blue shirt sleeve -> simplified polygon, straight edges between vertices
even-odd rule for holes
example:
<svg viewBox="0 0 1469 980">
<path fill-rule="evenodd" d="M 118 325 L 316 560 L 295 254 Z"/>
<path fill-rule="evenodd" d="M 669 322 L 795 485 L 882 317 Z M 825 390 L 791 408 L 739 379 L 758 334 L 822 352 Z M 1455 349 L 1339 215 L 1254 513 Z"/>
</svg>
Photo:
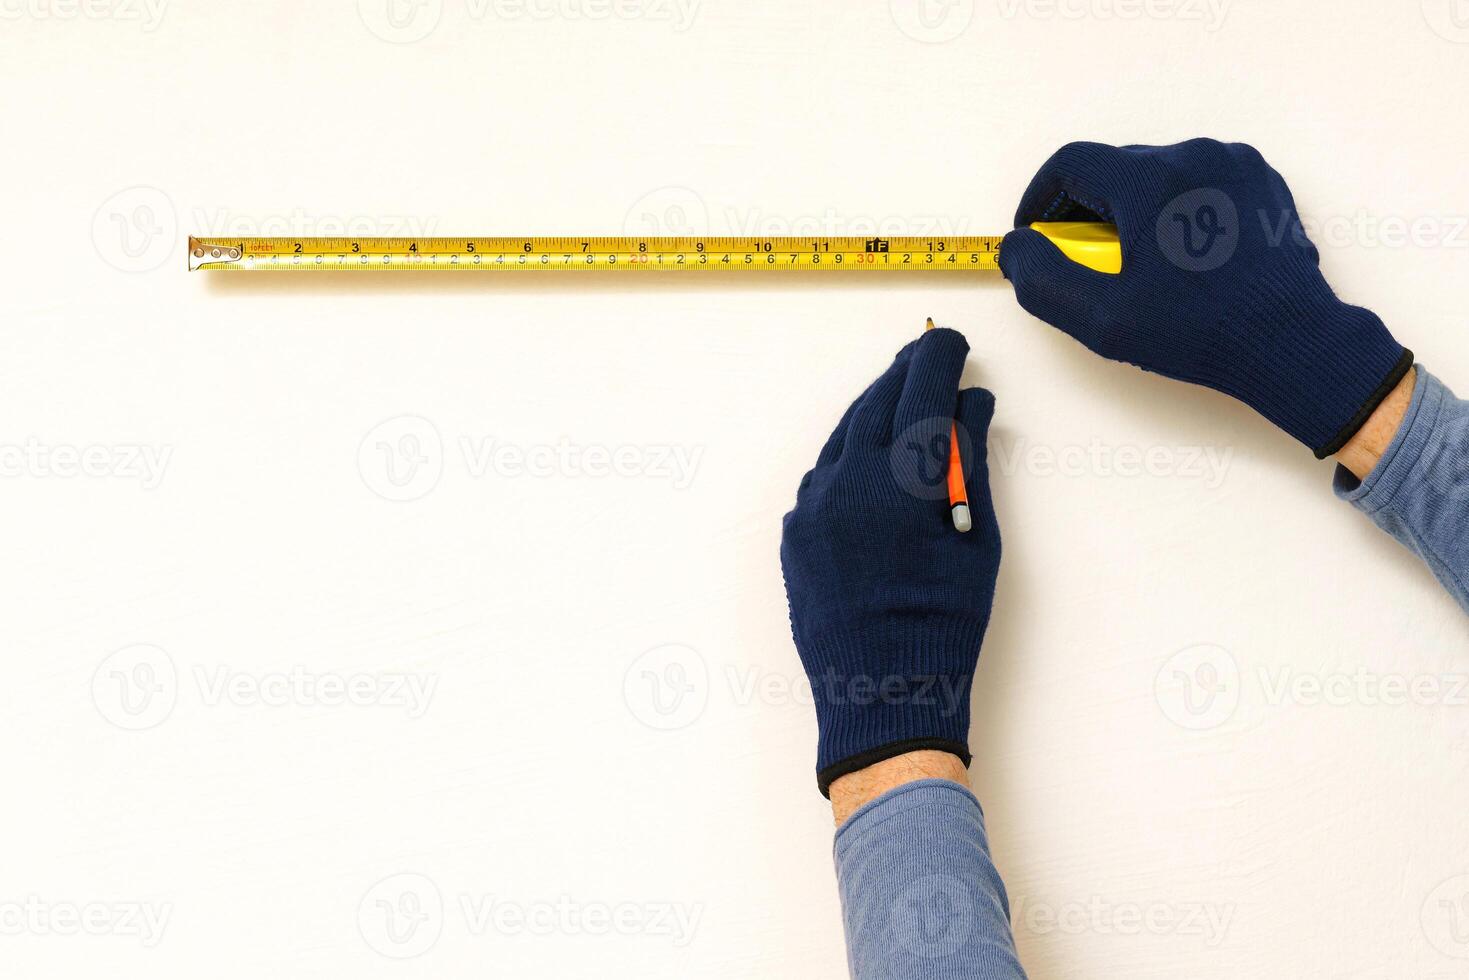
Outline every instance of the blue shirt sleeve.
<svg viewBox="0 0 1469 980">
<path fill-rule="evenodd" d="M 868 803 L 849 818 L 837 832 L 834 848 L 851 976 L 858 980 L 1025 980 L 1016 955 L 1010 925 L 1008 899 L 1000 877 L 990 857 L 983 815 L 976 797 L 966 788 L 949 780 L 929 779 L 905 784 Z"/>
<path fill-rule="evenodd" d="M 1461 606 L 1469 612 L 1469 460 L 1469 403 L 1456 398 L 1451 390 L 1419 365 L 1411 402 L 1398 432 L 1371 473 L 1361 481 L 1343 467 L 1336 468 L 1334 492 L 1370 517 L 1380 527 L 1419 555 Z"/>
</svg>

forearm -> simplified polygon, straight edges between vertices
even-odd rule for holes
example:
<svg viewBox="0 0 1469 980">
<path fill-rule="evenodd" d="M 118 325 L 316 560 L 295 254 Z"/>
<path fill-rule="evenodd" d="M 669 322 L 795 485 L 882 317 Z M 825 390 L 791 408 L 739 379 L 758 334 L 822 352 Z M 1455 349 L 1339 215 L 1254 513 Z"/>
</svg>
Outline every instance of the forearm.
<svg viewBox="0 0 1469 980">
<path fill-rule="evenodd" d="M 839 829 L 834 847 L 851 975 L 856 980 L 977 980 L 1023 980 L 1025 975 L 1016 955 L 1010 927 L 1008 897 L 990 855 L 982 810 L 969 788 L 950 779 L 922 779 L 901 783 L 858 809 Z"/>
<path fill-rule="evenodd" d="M 835 780 L 829 789 L 835 823 L 839 827 L 862 807 L 888 792 L 910 782 L 929 779 L 946 779 L 967 787 L 968 783 L 967 769 L 961 760 L 951 753 L 935 750 L 918 750 L 884 760 Z"/>
<path fill-rule="evenodd" d="M 1399 431 L 1410 406 L 1417 379 L 1416 366 L 1408 372 L 1376 409 L 1356 434 L 1351 437 L 1334 458 L 1360 480 L 1366 478 L 1377 465 Z"/>
<path fill-rule="evenodd" d="M 1469 405 L 1421 367 L 1416 368 L 1410 391 L 1400 385 L 1382 408 L 1391 411 L 1390 403 L 1400 406 L 1398 422 L 1390 427 L 1391 437 L 1384 439 L 1383 426 L 1391 422 L 1391 414 L 1364 427 L 1357 453 L 1350 444 L 1341 453 L 1334 488 L 1337 495 L 1368 515 L 1376 524 L 1418 554 L 1464 609 L 1469 612 Z"/>
</svg>

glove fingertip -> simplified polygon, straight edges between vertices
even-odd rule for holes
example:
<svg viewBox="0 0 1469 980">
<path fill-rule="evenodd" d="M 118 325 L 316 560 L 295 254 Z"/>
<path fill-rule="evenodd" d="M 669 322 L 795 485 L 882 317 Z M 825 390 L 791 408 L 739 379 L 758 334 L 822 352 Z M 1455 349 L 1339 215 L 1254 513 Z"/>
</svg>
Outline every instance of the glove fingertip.
<svg viewBox="0 0 1469 980">
<path fill-rule="evenodd" d="M 1001 272 L 1012 284 L 1023 304 L 1029 294 L 1074 294 L 1080 291 L 1089 291 L 1100 285 L 1097 278 L 1104 275 L 1082 265 L 1066 256 L 1057 244 L 1039 232 L 1027 227 L 1011 231 L 1002 241 L 999 257 Z"/>
<path fill-rule="evenodd" d="M 1002 240 L 998 257 L 998 265 L 1005 279 L 1016 284 L 1017 291 L 1021 284 L 1037 266 L 1037 252 L 1038 244 L 1051 244 L 1043 235 L 1027 227 L 1022 227 L 1007 233 Z"/>
<path fill-rule="evenodd" d="M 936 327 L 931 330 L 925 331 L 915 343 L 923 346 L 926 357 L 934 357 L 948 359 L 956 358 L 962 363 L 971 348 L 967 339 L 960 331 L 947 327 Z"/>
<path fill-rule="evenodd" d="M 991 423 L 995 409 L 995 396 L 990 390 L 977 387 L 960 390 L 956 419 L 970 434 L 971 438 L 982 439 L 986 434 Z"/>
<path fill-rule="evenodd" d="M 1086 267 L 1067 257 L 1055 243 L 1032 229 L 1016 229 L 1003 239 L 999 259 L 1001 270 L 1014 288 L 1017 301 L 1027 312 L 1080 339 L 1089 332 L 1088 313 L 1118 278 Z"/>
</svg>

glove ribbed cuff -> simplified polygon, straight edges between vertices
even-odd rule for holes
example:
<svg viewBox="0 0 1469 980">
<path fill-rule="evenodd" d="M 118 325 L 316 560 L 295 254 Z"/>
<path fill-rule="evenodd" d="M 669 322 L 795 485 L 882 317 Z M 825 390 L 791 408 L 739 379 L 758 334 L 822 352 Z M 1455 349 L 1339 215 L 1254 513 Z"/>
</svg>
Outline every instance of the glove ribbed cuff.
<svg viewBox="0 0 1469 980">
<path fill-rule="evenodd" d="M 1412 367 L 1415 361 L 1412 350 L 1400 347 L 1401 353 L 1397 361 L 1381 383 L 1370 393 L 1360 408 L 1338 431 L 1328 442 L 1313 451 L 1317 459 L 1324 459 L 1340 451 L 1345 445 L 1361 428 Z"/>
<path fill-rule="evenodd" d="M 929 616 L 907 616 L 869 628 L 828 635 L 802 644 L 805 661 L 827 665 L 822 672 L 810 675 L 819 729 L 817 772 L 819 789 L 826 796 L 834 779 L 894 756 L 923 748 L 952 752 L 968 764 L 971 758 L 967 746 L 970 692 L 987 618 L 956 622 L 950 614 Z"/>
<path fill-rule="evenodd" d="M 1245 356 L 1262 358 L 1267 367 L 1246 392 L 1236 394 L 1313 451 L 1318 460 L 1339 452 L 1413 365 L 1413 355 L 1394 339 L 1380 318 L 1369 310 L 1343 303 L 1326 288 L 1306 288 L 1303 284 L 1320 282 L 1313 262 L 1311 268 L 1280 266 L 1259 271 L 1259 278 L 1245 285 L 1240 321 L 1274 325 L 1270 336 L 1241 338 L 1260 345 Z"/>
</svg>

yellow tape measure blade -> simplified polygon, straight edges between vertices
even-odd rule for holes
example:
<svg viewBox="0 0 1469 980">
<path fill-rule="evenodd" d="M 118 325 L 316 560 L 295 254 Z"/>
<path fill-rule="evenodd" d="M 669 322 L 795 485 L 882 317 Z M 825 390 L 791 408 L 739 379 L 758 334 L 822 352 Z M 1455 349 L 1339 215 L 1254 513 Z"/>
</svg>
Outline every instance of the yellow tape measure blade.
<svg viewBox="0 0 1469 980">
<path fill-rule="evenodd" d="M 367 272 L 396 271 L 579 272 L 593 271 L 736 272 L 991 272 L 997 270 L 1001 236 L 800 237 L 786 236 L 614 237 L 485 236 L 472 238 L 189 238 L 190 271 L 302 271 Z M 1087 264 L 1106 259 L 1106 236 L 1068 225 L 1055 232 L 1064 251 Z"/>
</svg>

